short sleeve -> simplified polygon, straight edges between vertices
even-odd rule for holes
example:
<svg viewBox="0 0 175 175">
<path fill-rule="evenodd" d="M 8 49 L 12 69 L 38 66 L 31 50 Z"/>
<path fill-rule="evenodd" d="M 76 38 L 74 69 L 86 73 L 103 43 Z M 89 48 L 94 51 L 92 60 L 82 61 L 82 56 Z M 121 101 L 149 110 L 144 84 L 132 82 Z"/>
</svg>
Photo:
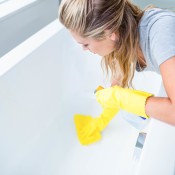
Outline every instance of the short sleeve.
<svg viewBox="0 0 175 175">
<path fill-rule="evenodd" d="M 172 57 L 175 56 L 175 15 L 166 15 L 168 16 L 163 16 L 157 20 L 155 22 L 152 26 L 150 30 L 149 36 L 150 46 L 150 51 L 158 65 L 159 67 L 160 65 L 160 64 Z"/>
</svg>

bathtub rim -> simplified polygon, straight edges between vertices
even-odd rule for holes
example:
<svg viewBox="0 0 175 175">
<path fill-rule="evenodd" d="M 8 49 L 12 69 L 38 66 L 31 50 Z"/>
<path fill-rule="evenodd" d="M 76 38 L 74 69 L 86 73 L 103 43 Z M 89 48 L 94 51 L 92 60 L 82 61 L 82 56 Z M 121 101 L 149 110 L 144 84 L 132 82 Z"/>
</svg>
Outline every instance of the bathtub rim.
<svg viewBox="0 0 175 175">
<path fill-rule="evenodd" d="M 20 44 L 4 55 L 0 58 L 0 77 L 6 73 L 13 67 L 28 56 L 30 54 L 34 51 L 44 43 L 52 37 L 57 33 L 63 28 L 63 25 L 58 21 L 60 20 L 56 19 L 43 28 L 37 32 Z"/>
</svg>

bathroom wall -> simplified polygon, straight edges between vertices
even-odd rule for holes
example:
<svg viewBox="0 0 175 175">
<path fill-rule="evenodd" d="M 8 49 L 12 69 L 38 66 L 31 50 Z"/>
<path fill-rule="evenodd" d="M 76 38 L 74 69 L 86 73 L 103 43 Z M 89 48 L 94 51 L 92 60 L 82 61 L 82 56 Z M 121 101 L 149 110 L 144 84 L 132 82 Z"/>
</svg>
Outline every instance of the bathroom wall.
<svg viewBox="0 0 175 175">
<path fill-rule="evenodd" d="M 52 21 L 57 18 L 57 12 L 58 4 L 59 0 L 37 0 L 37 1 L 5 17 L 1 18 L 0 19 L 0 31 L 1 35 L 0 40 L 0 57 L 1 57 L 6 53 L 35 33 Z"/>
</svg>

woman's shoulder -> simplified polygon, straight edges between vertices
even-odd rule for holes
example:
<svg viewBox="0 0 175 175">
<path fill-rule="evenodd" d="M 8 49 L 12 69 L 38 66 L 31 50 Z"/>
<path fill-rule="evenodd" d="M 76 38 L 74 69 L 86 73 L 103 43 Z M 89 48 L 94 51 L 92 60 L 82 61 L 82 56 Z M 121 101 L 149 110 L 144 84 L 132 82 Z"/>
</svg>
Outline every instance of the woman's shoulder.
<svg viewBox="0 0 175 175">
<path fill-rule="evenodd" d="M 157 72 L 159 72 L 159 65 L 169 58 L 173 55 L 175 55 L 175 13 L 169 10 L 160 9 L 156 8 L 146 10 L 141 20 L 139 28 L 139 34 L 141 47 L 143 52 L 144 52 L 147 59 L 150 63 L 151 67 L 154 67 Z"/>
<path fill-rule="evenodd" d="M 167 16 L 175 18 L 175 14 L 174 12 L 167 9 L 154 8 L 150 8 L 146 10 L 145 10 L 143 15 L 140 21 L 139 26 L 146 26 L 150 25 L 149 26 L 153 25 L 156 21 L 165 17 L 169 17 Z"/>
</svg>

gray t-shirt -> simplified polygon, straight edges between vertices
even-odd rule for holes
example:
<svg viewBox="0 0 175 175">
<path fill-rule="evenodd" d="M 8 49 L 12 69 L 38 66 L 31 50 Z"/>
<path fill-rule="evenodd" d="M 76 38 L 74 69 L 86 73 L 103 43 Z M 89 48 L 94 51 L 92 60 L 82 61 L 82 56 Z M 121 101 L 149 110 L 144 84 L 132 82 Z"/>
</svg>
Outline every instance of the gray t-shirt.
<svg viewBox="0 0 175 175">
<path fill-rule="evenodd" d="M 159 67 L 161 63 L 162 63 L 167 60 L 173 56 L 175 56 L 175 13 L 172 12 L 168 10 L 164 10 L 156 8 L 152 8 L 154 9 L 146 10 L 139 24 L 140 45 L 148 66 L 143 70 L 148 71 L 153 71 L 159 73 L 160 73 Z"/>
</svg>

